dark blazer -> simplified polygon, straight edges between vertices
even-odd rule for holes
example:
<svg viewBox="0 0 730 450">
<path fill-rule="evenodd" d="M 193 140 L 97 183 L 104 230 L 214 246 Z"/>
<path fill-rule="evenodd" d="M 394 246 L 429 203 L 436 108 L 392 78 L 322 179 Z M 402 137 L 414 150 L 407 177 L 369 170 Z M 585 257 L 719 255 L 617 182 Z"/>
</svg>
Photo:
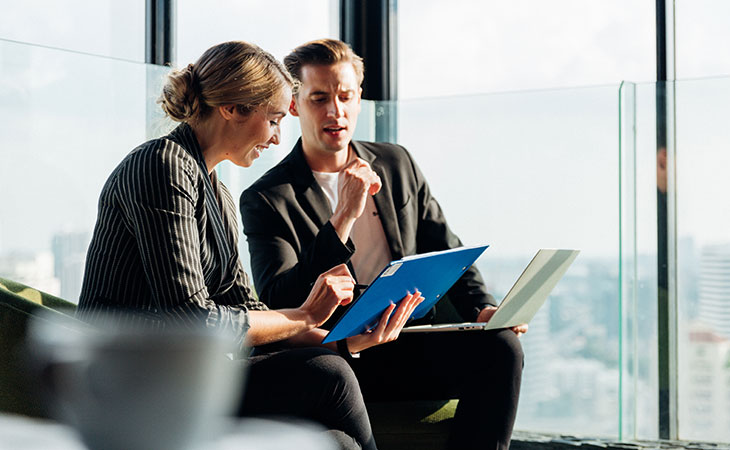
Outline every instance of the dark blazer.
<svg viewBox="0 0 730 450">
<path fill-rule="evenodd" d="M 238 233 L 235 205 L 229 192 L 213 172 L 209 176 L 199 145 L 191 128 L 183 123 L 167 136 L 143 144 L 131 152 L 110 175 L 100 195 L 98 218 L 87 256 L 85 273 L 77 315 L 83 320 L 110 320 L 162 328 L 172 323 L 188 326 L 206 325 L 234 335 L 242 343 L 248 324 L 247 309 L 266 309 L 254 298 L 249 280 L 239 260 L 237 246 Z"/>
<path fill-rule="evenodd" d="M 305 160 L 300 139 L 288 156 L 266 173 L 241 195 L 240 204 L 244 228 L 248 241 L 254 280 L 260 299 L 272 308 L 297 307 L 305 300 L 312 283 L 319 274 L 338 264 L 347 263 L 356 249 L 350 239 L 346 245 L 341 242 L 329 220 L 331 213 L 328 201 Z M 394 259 L 409 255 L 457 247 L 463 244 L 449 228 L 440 206 L 431 194 L 426 180 L 408 152 L 400 145 L 352 141 L 352 147 L 358 156 L 369 163 L 382 180 L 382 190 L 373 197 L 381 220 L 391 253 Z M 477 268 L 471 267 L 447 294 L 465 320 L 474 320 L 479 311 L 488 304 L 495 305 L 494 299 L 487 293 Z"/>
</svg>

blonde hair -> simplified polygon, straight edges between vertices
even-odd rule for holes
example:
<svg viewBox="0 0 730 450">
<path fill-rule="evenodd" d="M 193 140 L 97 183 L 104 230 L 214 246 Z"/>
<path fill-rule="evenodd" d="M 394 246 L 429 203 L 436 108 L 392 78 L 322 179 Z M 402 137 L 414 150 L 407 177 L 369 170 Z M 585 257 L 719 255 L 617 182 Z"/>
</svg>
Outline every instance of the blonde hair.
<svg viewBox="0 0 730 450">
<path fill-rule="evenodd" d="M 230 104 L 237 105 L 240 112 L 247 113 L 270 101 L 286 86 L 294 88 L 294 81 L 282 64 L 270 54 L 253 44 L 241 41 L 232 41 L 216 45 L 206 50 L 196 62 L 180 70 L 174 70 L 169 73 L 161 94 L 157 101 L 168 116 L 177 122 L 192 122 L 205 118 L 213 108 Z"/>
<path fill-rule="evenodd" d="M 358 85 L 361 84 L 364 78 L 364 66 L 362 58 L 355 53 L 349 45 L 341 41 L 333 39 L 320 39 L 309 42 L 297 47 L 288 55 L 284 59 L 284 64 L 291 75 L 296 81 L 298 86 L 301 81 L 301 75 L 302 67 L 306 65 L 331 65 L 343 62 L 348 62 L 352 64 L 358 80 Z"/>
</svg>

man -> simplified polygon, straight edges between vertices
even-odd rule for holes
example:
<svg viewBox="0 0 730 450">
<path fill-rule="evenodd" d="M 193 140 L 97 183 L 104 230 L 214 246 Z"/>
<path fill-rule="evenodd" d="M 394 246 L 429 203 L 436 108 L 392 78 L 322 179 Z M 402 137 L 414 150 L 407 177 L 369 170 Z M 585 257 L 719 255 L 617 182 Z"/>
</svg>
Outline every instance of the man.
<svg viewBox="0 0 730 450">
<path fill-rule="evenodd" d="M 409 255 L 462 246 L 460 240 L 452 233 L 420 170 L 404 148 L 390 144 L 351 141 L 360 109 L 363 63 L 344 42 L 326 39 L 303 44 L 284 59 L 288 70 L 301 84 L 292 101 L 289 111 L 300 120 L 302 136 L 290 154 L 242 194 L 240 205 L 251 254 L 253 276 L 260 298 L 272 308 L 299 306 L 316 275 L 337 264 L 347 263 L 359 283 L 368 284 L 390 260 Z M 508 448 L 518 400 L 523 358 L 518 335 L 526 331 L 526 325 L 514 329 L 487 332 L 418 333 L 402 335 L 394 342 L 364 351 L 359 359 L 347 358 L 358 376 L 365 400 L 402 399 L 459 399 L 450 441 L 450 448 Z M 463 321 L 487 321 L 495 311 L 495 300 L 487 293 L 478 270 L 471 267 L 447 294 Z"/>
</svg>

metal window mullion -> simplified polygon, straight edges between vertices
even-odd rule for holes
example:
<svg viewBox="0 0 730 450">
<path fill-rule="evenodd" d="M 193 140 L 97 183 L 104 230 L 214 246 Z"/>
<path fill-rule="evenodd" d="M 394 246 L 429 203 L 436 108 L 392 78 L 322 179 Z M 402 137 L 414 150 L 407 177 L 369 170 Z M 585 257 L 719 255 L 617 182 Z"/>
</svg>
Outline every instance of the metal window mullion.
<svg viewBox="0 0 730 450">
<path fill-rule="evenodd" d="M 174 63 L 176 50 L 174 45 L 175 33 L 175 13 L 174 8 L 175 0 L 146 0 L 146 11 L 145 62 L 149 65 L 167 65 L 171 67 Z M 146 112 L 146 139 L 159 137 L 159 126 L 160 120 L 164 115 L 156 101 L 160 93 L 160 74 L 159 69 L 153 66 L 146 66 L 145 108 Z"/>
<path fill-rule="evenodd" d="M 175 0 L 146 0 L 146 13 L 145 60 L 147 64 L 166 65 L 172 65 L 175 60 Z"/>
<path fill-rule="evenodd" d="M 364 59 L 366 76 L 362 86 L 364 99 L 377 101 L 375 119 L 375 140 L 380 141 L 389 141 L 394 142 L 397 138 L 397 70 L 397 0 L 340 0 L 340 39 L 349 44 L 357 54 Z"/>
<path fill-rule="evenodd" d="M 656 0 L 657 83 L 656 88 L 656 101 L 657 153 L 663 147 L 667 151 L 666 190 L 664 200 L 666 204 L 664 208 L 658 208 L 657 220 L 658 270 L 658 317 L 659 439 L 678 440 L 678 369 L 677 344 L 678 328 L 677 324 L 676 211 L 676 132 L 675 81 L 676 73 L 675 48 L 675 15 L 674 0 Z M 662 200 L 662 195 L 657 195 L 658 201 Z"/>
</svg>

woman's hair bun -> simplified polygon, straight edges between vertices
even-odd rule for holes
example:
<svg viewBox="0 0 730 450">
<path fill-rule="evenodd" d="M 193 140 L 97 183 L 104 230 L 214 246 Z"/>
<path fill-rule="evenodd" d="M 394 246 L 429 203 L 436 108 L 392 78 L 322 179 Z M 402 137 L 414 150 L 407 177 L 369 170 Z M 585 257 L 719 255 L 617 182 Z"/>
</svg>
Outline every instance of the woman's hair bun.
<svg viewBox="0 0 730 450">
<path fill-rule="evenodd" d="M 293 82 L 286 68 L 271 55 L 256 45 L 241 41 L 231 41 L 216 45 L 206 50 L 196 62 L 180 70 L 173 70 L 169 73 L 158 102 L 169 117 L 176 121 L 191 123 L 206 119 L 214 108 L 229 105 L 237 105 L 243 114 L 269 102 L 286 87 L 292 88 Z"/>
<path fill-rule="evenodd" d="M 200 106 L 199 92 L 197 88 L 197 81 L 193 64 L 189 64 L 186 68 L 178 70 L 173 70 L 167 75 L 167 79 L 163 87 L 162 92 L 157 102 L 160 103 L 162 108 L 169 117 L 174 120 L 180 122 L 187 121 L 193 117 L 199 112 Z"/>
</svg>

